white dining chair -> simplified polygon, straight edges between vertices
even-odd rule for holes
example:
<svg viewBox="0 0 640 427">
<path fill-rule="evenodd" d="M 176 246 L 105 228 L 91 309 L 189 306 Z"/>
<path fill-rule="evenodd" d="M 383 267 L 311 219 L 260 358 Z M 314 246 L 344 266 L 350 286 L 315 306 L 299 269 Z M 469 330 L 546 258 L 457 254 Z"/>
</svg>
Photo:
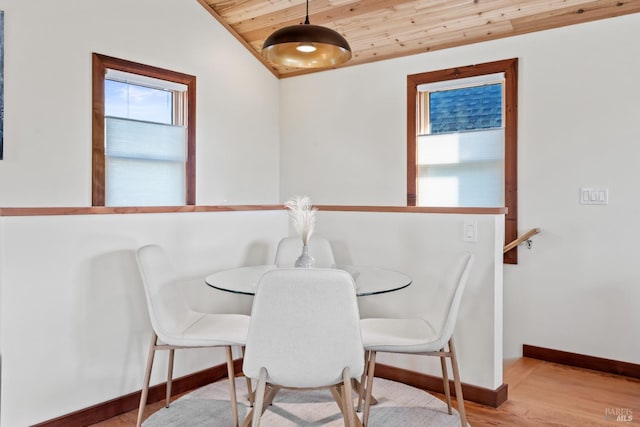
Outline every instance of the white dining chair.
<svg viewBox="0 0 640 427">
<path fill-rule="evenodd" d="M 157 350 L 169 350 L 166 397 L 166 408 L 170 403 L 173 363 L 175 349 L 215 347 L 224 347 L 226 351 L 227 367 L 230 389 L 231 408 L 235 426 L 238 426 L 238 412 L 234 378 L 234 365 L 232 355 L 232 346 L 244 346 L 250 320 L 249 316 L 238 314 L 207 314 L 194 311 L 188 306 L 183 295 L 183 289 L 172 268 L 171 261 L 163 249 L 157 245 L 146 245 L 137 250 L 137 261 L 144 288 L 149 315 L 153 331 L 148 356 L 137 421 L 137 427 L 141 425 L 147 398 L 154 357 Z"/>
<path fill-rule="evenodd" d="M 447 369 L 446 358 L 450 359 L 453 372 L 456 397 L 461 425 L 467 427 L 466 415 L 457 359 L 453 339 L 453 334 L 462 297 L 470 272 L 474 256 L 466 251 L 457 258 L 440 285 L 449 291 L 446 298 L 439 302 L 444 307 L 442 319 L 434 319 L 433 313 L 425 312 L 422 318 L 399 319 L 395 318 L 369 318 L 361 320 L 361 327 L 363 343 L 367 356 L 366 379 L 363 375 L 361 391 L 359 398 L 358 407 L 361 403 L 363 388 L 366 395 L 363 416 L 363 425 L 368 424 L 375 369 L 376 352 L 382 352 L 412 354 L 440 357 L 444 390 L 448 408 L 448 413 L 452 415 L 450 390 Z"/>
<path fill-rule="evenodd" d="M 352 387 L 352 380 L 360 377 L 364 370 L 364 354 L 360 332 L 360 322 L 354 282 L 351 276 L 341 269 L 278 269 L 265 273 L 259 282 L 254 300 L 243 366 L 244 375 L 257 381 L 254 407 L 245 420 L 245 426 L 250 419 L 252 427 L 258 427 L 262 413 L 272 402 L 274 396 L 280 388 L 329 388 L 344 417 L 345 425 L 352 426 L 361 425 L 355 412 Z"/>
<path fill-rule="evenodd" d="M 336 264 L 332 248 L 330 242 L 324 237 L 317 235 L 312 235 L 309 240 L 308 245 L 309 255 L 314 258 L 315 263 L 314 268 L 335 268 Z M 298 236 L 293 237 L 286 237 L 281 239 L 278 244 L 274 263 L 280 268 L 294 267 L 296 260 L 301 254 L 303 246 L 302 239 Z"/>
</svg>

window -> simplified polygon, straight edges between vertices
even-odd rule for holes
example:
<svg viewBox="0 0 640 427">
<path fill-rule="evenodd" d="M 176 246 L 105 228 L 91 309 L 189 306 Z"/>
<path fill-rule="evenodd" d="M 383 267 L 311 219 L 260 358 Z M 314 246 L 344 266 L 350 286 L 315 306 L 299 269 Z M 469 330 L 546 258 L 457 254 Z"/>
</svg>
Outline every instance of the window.
<svg viewBox="0 0 640 427">
<path fill-rule="evenodd" d="M 505 240 L 509 242 L 517 238 L 517 58 L 502 61 L 412 75 L 408 76 L 407 85 L 408 126 L 407 191 L 407 206 L 456 207 L 475 208 L 506 207 Z M 505 263 L 517 263 L 517 250 L 505 254 Z"/>
<path fill-rule="evenodd" d="M 187 75 L 101 55 L 93 54 L 93 169 L 92 206 L 170 206 L 195 204 L 195 77 Z"/>
<path fill-rule="evenodd" d="M 504 197 L 503 163 L 504 157 L 503 102 L 503 73 L 493 75 L 468 78 L 453 82 L 418 85 L 419 108 L 418 112 L 419 130 L 417 137 L 417 165 L 418 183 L 417 206 L 474 207 L 504 207 Z"/>
</svg>

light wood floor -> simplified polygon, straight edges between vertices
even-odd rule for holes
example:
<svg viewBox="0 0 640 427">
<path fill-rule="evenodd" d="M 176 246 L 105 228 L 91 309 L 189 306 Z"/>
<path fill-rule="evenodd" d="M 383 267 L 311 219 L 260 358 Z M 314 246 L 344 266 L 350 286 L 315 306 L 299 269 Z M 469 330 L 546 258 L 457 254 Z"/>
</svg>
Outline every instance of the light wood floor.
<svg viewBox="0 0 640 427">
<path fill-rule="evenodd" d="M 624 377 L 560 365 L 527 358 L 522 358 L 510 363 L 505 364 L 504 381 L 509 385 L 509 400 L 496 409 L 469 402 L 465 402 L 469 422 L 472 427 L 499 426 L 518 427 L 565 426 L 569 427 L 640 426 L 640 381 Z M 100 427 L 135 426 L 137 412 L 136 410 L 94 425 Z M 163 406 L 162 401 L 147 406 L 145 418 Z M 632 421 L 616 421 L 611 414 L 616 412 L 632 416 Z"/>
</svg>

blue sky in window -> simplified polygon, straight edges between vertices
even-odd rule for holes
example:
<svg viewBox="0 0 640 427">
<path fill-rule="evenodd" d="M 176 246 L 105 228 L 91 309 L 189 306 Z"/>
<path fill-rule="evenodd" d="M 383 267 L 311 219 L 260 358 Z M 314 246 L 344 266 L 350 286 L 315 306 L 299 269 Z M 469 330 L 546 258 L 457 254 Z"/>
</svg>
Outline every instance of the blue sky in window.
<svg viewBox="0 0 640 427">
<path fill-rule="evenodd" d="M 105 115 L 108 116 L 132 119 L 167 124 L 172 124 L 172 92 L 133 84 L 110 80 L 105 80 Z"/>
</svg>

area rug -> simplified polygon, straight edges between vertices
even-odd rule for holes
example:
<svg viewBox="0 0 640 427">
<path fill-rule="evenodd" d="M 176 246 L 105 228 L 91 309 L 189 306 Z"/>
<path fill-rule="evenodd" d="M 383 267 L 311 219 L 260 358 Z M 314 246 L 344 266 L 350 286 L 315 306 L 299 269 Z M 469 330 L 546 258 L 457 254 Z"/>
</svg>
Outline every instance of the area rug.
<svg viewBox="0 0 640 427">
<path fill-rule="evenodd" d="M 448 415 L 446 403 L 422 390 L 397 382 L 376 378 L 372 392 L 379 402 L 371 407 L 369 423 L 370 427 L 460 427 L 458 412 Z M 208 426 L 223 427 L 233 425 L 229 402 L 228 381 L 216 382 L 196 390 L 173 402 L 169 408 L 164 408 L 151 415 L 143 424 L 144 427 L 161 427 Z M 329 390 L 296 391 L 283 389 L 277 395 L 273 403 L 262 416 L 261 427 L 326 426 L 334 427 L 343 426 L 343 418 Z M 236 385 L 240 418 L 241 422 L 250 409 L 247 399 L 245 378 L 236 378 Z"/>
</svg>

